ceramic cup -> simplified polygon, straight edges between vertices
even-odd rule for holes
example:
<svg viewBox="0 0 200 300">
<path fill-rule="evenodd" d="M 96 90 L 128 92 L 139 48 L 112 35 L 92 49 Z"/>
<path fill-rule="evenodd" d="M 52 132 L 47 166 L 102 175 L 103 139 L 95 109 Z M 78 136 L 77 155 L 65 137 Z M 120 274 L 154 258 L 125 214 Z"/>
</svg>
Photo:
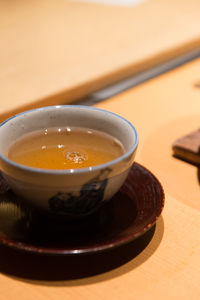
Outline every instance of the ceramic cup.
<svg viewBox="0 0 200 300">
<path fill-rule="evenodd" d="M 0 126 L 0 168 L 3 175 L 14 192 L 20 196 L 20 201 L 41 211 L 56 216 L 84 216 L 92 213 L 98 209 L 104 202 L 109 200 L 121 187 L 127 176 L 130 168 L 133 163 L 138 143 L 138 135 L 134 126 L 124 118 L 111 112 L 91 107 L 75 105 L 63 105 L 61 106 L 49 106 L 27 111 L 14 116 L 4 122 Z M 23 135 L 36 130 L 55 127 L 68 127 L 73 126 L 94 129 L 107 133 L 116 138 L 121 142 L 126 152 L 118 158 L 103 164 L 86 168 L 61 170 L 54 170 L 35 168 L 22 165 L 8 159 L 7 155 L 10 145 Z"/>
</svg>

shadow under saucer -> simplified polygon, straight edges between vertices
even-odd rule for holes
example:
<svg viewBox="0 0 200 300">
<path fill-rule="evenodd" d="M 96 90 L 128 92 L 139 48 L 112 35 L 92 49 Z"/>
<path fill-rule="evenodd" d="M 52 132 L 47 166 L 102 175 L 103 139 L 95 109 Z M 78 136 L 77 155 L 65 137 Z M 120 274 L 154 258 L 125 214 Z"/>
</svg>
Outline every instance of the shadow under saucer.
<svg viewBox="0 0 200 300">
<path fill-rule="evenodd" d="M 18 250 L 1 245 L 0 248 L 0 272 L 9 276 L 13 276 L 19 280 L 26 280 L 31 281 L 32 284 L 64 286 L 70 285 L 71 280 L 89 278 L 90 276 L 89 282 L 96 280 L 106 280 L 114 276 L 119 276 L 119 272 L 105 273 L 112 270 L 113 271 L 137 257 L 148 245 L 154 236 L 156 225 L 154 225 L 151 229 L 141 236 L 131 242 L 108 251 L 82 255 L 70 256 L 58 256 L 38 255 L 31 253 L 19 251 Z M 128 272 L 133 267 L 132 264 L 120 272 Z M 102 274 L 101 278 L 95 278 L 93 276 Z M 149 257 L 145 255 L 145 260 Z M 151 255 L 150 250 L 147 254 Z"/>
</svg>

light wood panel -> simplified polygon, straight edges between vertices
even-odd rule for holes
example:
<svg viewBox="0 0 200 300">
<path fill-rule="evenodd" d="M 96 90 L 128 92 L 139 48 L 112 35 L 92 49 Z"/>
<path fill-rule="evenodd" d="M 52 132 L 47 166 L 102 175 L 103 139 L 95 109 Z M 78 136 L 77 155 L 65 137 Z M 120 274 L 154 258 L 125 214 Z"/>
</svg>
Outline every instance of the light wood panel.
<svg viewBox="0 0 200 300">
<path fill-rule="evenodd" d="M 172 147 L 173 142 L 178 138 L 184 135 L 200 128 L 200 88 L 196 85 L 199 81 L 200 59 L 199 59 L 154 79 L 96 106 L 98 106 L 113 111 L 125 117 L 134 123 L 138 129 L 140 138 L 140 145 L 137 155 L 137 160 L 155 172 L 163 183 L 168 193 L 182 202 L 200 210 L 200 193 L 199 189 L 200 181 L 197 167 L 173 158 Z"/>
<path fill-rule="evenodd" d="M 110 110 L 127 118 L 138 128 L 140 141 L 136 160 L 144 165 L 157 175 L 164 187 L 166 195 L 166 202 L 162 217 L 158 220 L 154 236 L 146 248 L 138 255 L 120 267 L 95 276 L 75 280 L 39 281 L 36 276 L 35 280 L 25 280 L 20 277 L 9 276 L 16 273 L 15 267 L 20 265 L 23 275 L 23 269 L 30 259 L 37 260 L 38 272 L 45 266 L 43 257 L 32 258 L 22 254 L 13 253 L 0 247 L 0 271 L 2 272 L 2 261 L 6 262 L 7 268 L 0 276 L 0 287 L 2 299 L 14 300 L 18 297 L 22 299 L 55 300 L 60 299 L 93 300 L 102 299 L 106 300 L 115 299 L 120 300 L 145 299 L 198 300 L 200 295 L 199 275 L 200 271 L 200 236 L 199 232 L 200 224 L 200 196 L 199 183 L 197 175 L 197 168 L 172 157 L 171 146 L 174 139 L 200 126 L 200 89 L 194 86 L 199 80 L 200 59 L 173 71 L 168 73 L 104 102 L 96 106 Z M 89 263 L 84 266 L 89 269 L 96 264 L 99 257 L 86 258 Z M 47 272 L 60 272 L 51 268 L 51 257 L 46 265 Z M 120 261 L 122 255 L 127 254 L 119 249 L 118 257 Z M 78 270 L 82 266 L 77 260 L 74 266 Z M 61 259 L 61 267 L 67 267 Z M 117 261 L 116 255 L 109 258 Z M 9 275 L 4 274 L 6 270 Z M 31 267 L 29 273 L 31 276 Z"/>
<path fill-rule="evenodd" d="M 61 0 L 33 0 L 29 1 L 21 0 L 13 1 L 0 1 L 0 121 L 15 113 L 30 108 L 46 105 L 71 102 L 115 81 L 153 66 L 172 57 L 200 46 L 200 20 L 199 16 L 200 4 L 199 0 L 177 0 L 173 1 L 163 0 L 148 0 L 139 5 L 131 7 L 114 6 Z"/>
</svg>

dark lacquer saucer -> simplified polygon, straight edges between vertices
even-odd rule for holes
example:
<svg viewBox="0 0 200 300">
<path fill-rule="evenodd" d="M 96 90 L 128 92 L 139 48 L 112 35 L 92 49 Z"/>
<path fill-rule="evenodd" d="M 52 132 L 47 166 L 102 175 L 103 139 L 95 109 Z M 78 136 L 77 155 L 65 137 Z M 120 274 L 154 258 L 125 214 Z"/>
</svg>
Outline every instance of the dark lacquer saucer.
<svg viewBox="0 0 200 300">
<path fill-rule="evenodd" d="M 78 221 L 73 221 L 57 222 L 40 215 L 34 211 L 22 206 L 20 200 L 9 189 L 4 179 L 0 175 L 0 243 L 16 249 L 39 254 L 66 255 L 88 254 L 103 251 L 114 248 L 129 242 L 138 237 L 151 228 L 161 213 L 164 205 L 164 193 L 161 185 L 154 175 L 141 165 L 134 163 L 126 181 L 120 190 L 114 197 L 91 216 Z"/>
</svg>

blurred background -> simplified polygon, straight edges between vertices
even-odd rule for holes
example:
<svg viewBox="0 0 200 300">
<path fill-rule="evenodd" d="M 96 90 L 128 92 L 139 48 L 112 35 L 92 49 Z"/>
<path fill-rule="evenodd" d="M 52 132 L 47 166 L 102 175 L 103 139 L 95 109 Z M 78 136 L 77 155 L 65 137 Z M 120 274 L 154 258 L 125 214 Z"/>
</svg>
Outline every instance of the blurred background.
<svg viewBox="0 0 200 300">
<path fill-rule="evenodd" d="M 200 52 L 200 0 L 176 0 L 172 1 L 164 0 L 59 0 L 13 0 L 9 1 L 0 0 L 0 9 L 0 117 L 1 121 L 13 114 L 31 108 L 46 105 L 69 103 L 93 103 L 109 97 L 198 56 Z"/>
</svg>

